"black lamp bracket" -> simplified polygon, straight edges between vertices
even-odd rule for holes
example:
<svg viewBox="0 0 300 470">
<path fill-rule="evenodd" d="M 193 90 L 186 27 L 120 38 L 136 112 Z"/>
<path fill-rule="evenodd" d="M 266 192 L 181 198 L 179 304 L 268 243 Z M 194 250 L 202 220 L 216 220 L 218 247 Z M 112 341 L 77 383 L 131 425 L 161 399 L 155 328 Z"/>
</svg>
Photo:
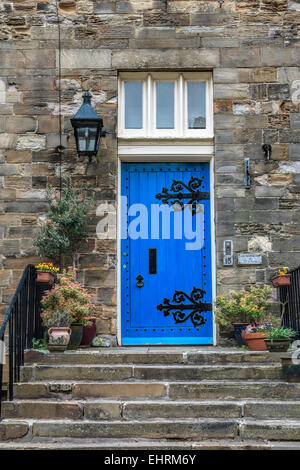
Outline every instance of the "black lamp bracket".
<svg viewBox="0 0 300 470">
<path fill-rule="evenodd" d="M 100 136 L 102 137 L 106 137 L 107 134 L 116 135 L 116 132 L 115 131 L 111 131 L 101 130 L 101 132 Z"/>
<path fill-rule="evenodd" d="M 262 151 L 263 149 L 265 156 L 266 161 L 271 160 L 272 154 L 272 148 L 271 144 L 263 144 L 262 147 Z"/>
<path fill-rule="evenodd" d="M 66 149 L 64 148 L 67 148 L 62 145 L 58 145 L 55 150 L 56 150 L 57 153 L 61 153 Z"/>
</svg>

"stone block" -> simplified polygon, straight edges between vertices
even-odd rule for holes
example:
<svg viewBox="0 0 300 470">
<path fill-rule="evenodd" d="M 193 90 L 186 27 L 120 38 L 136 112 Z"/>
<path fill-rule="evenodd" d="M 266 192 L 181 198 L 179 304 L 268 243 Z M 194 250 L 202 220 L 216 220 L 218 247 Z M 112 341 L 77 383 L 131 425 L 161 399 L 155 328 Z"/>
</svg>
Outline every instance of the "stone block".
<svg viewBox="0 0 300 470">
<path fill-rule="evenodd" d="M 259 67 L 253 69 L 253 80 L 256 82 L 264 82 L 262 83 L 269 82 L 276 82 L 277 80 L 277 68 L 273 67 Z"/>
<path fill-rule="evenodd" d="M 63 69 L 93 69 L 98 70 L 107 69 L 111 67 L 111 50 L 103 50 L 81 49 L 62 49 L 61 54 L 61 65 Z M 56 64 L 58 64 L 58 50 L 56 56 Z"/>
<path fill-rule="evenodd" d="M 31 161 L 31 152 L 29 151 L 12 150 L 8 150 L 7 153 L 7 163 L 30 163 Z"/>
<path fill-rule="evenodd" d="M 222 84 L 226 83 L 233 84 L 238 82 L 239 70 L 235 68 L 214 68 L 213 73 L 213 80 L 215 84 L 218 83 Z"/>
<path fill-rule="evenodd" d="M 242 439 L 266 439 L 280 441 L 298 441 L 300 438 L 300 426 L 298 422 L 282 422 L 278 423 L 278 421 L 266 420 L 267 421 L 256 422 L 258 421 L 249 422 L 242 424 L 240 430 L 240 434 Z"/>
<path fill-rule="evenodd" d="M 219 50 L 215 49 L 203 50 L 191 50 L 188 55 L 185 50 L 166 50 L 160 51 L 160 54 L 153 50 L 144 49 L 142 50 L 131 50 L 112 52 L 112 66 L 119 69 L 129 68 L 133 67 L 138 69 L 150 67 L 157 68 L 189 68 L 214 67 L 219 65 Z"/>
<path fill-rule="evenodd" d="M 29 430 L 29 424 L 25 422 L 12 421 L 10 422 L 1 422 L 0 425 L 0 441 L 11 440 L 20 438 L 25 437 Z"/>
<path fill-rule="evenodd" d="M 125 398 L 134 397 L 153 398 L 164 397 L 166 394 L 166 384 L 146 383 L 104 383 L 100 384 L 94 383 L 78 383 L 74 385 L 73 392 L 73 398 L 77 398 L 98 397 L 107 398 L 120 397 Z"/>
<path fill-rule="evenodd" d="M 0 164 L 0 176 L 17 175 L 21 174 L 20 173 L 20 170 L 19 165 L 15 164 Z"/>
<path fill-rule="evenodd" d="M 285 66 L 295 66 L 295 60 L 293 48 L 269 47 L 262 47 L 262 64 L 260 65 L 267 66 L 276 66 L 280 67 Z"/>
<path fill-rule="evenodd" d="M 261 60 L 260 56 L 260 52 L 258 48 L 247 48 L 226 48 L 222 49 L 221 58 L 221 62 L 222 66 L 227 67 L 252 67 L 250 66 L 256 67 L 260 65 Z"/>
<path fill-rule="evenodd" d="M 44 202 L 31 201 L 31 202 L 27 201 L 19 200 L 15 202 L 9 202 L 5 203 L 4 212 L 21 213 L 43 213 L 47 212 L 49 208 L 48 203 Z"/>
<path fill-rule="evenodd" d="M 247 98 L 249 95 L 249 85 L 247 84 L 216 84 L 214 87 L 214 98 L 217 99 L 222 99 L 222 100 L 226 99 Z"/>
<path fill-rule="evenodd" d="M 11 149 L 15 147 L 16 141 L 16 135 L 14 134 L 9 134 L 3 133 L 1 134 L 0 135 L 0 149 Z"/>
<path fill-rule="evenodd" d="M 34 132 L 36 129 L 36 121 L 35 119 L 31 117 L 22 116 L 8 116 L 6 119 L 5 125 L 6 129 L 6 132 L 10 133 L 14 133 L 21 134 L 28 132 Z"/>
<path fill-rule="evenodd" d="M 97 14 L 110 13 L 114 13 L 116 10 L 116 2 L 114 1 L 109 1 L 103 0 L 105 1 L 96 1 L 94 4 L 94 13 Z"/>
<path fill-rule="evenodd" d="M 133 402 L 124 404 L 123 415 L 126 419 L 152 419 L 157 418 L 166 419 L 171 418 L 175 419 L 182 418 L 200 418 L 205 416 L 207 418 L 219 418 L 217 417 L 236 418 L 241 417 L 241 406 L 232 402 L 228 402 L 221 404 L 210 402 L 199 403 L 195 401 L 187 403 L 175 402 L 160 402 L 157 403 L 153 402 Z"/>
<path fill-rule="evenodd" d="M 83 410 L 78 402 L 65 402 L 45 401 L 37 402 L 28 401 L 26 402 L 18 401 L 6 402 L 3 405 L 3 415 L 4 419 L 20 418 L 41 419 L 68 419 L 75 420 L 83 418 Z"/>
<path fill-rule="evenodd" d="M 90 270 L 85 270 L 85 284 L 86 286 L 95 287 L 111 287 L 111 288 L 115 286 L 116 278 L 116 274 L 114 270 L 94 269 L 96 270 L 88 269 Z"/>
<path fill-rule="evenodd" d="M 85 419 L 94 421 L 101 420 L 121 419 L 121 404 L 117 402 L 101 402 L 103 403 L 93 402 L 89 403 L 87 402 L 84 406 L 84 415 Z"/>
<path fill-rule="evenodd" d="M 59 132 L 59 119 L 58 117 L 43 115 L 38 117 L 38 133 L 45 134 L 51 133 L 55 133 Z"/>
<path fill-rule="evenodd" d="M 16 148 L 18 150 L 35 150 L 44 149 L 46 144 L 46 138 L 45 136 L 41 136 L 34 134 L 29 134 L 21 136 L 17 137 Z"/>
</svg>

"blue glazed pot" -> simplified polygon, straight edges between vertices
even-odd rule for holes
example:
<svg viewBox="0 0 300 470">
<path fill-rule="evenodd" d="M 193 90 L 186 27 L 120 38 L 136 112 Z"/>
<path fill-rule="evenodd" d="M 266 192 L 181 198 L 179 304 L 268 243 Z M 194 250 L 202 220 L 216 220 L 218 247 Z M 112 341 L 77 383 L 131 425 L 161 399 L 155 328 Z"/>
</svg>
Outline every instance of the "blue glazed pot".
<svg viewBox="0 0 300 470">
<path fill-rule="evenodd" d="M 248 325 L 248 323 L 235 323 L 233 324 L 234 328 L 234 335 L 237 342 L 239 346 L 242 346 L 246 344 L 243 339 L 242 334 L 243 329 L 245 329 Z"/>
</svg>

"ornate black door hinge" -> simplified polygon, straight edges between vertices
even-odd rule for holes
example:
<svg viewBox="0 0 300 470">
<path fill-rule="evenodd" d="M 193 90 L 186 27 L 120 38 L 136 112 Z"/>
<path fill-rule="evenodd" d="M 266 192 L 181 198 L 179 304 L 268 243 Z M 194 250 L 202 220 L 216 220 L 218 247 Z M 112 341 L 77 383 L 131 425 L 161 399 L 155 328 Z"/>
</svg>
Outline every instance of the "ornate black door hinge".
<svg viewBox="0 0 300 470">
<path fill-rule="evenodd" d="M 172 314 L 176 324 L 185 322 L 190 318 L 194 328 L 205 324 L 207 320 L 202 314 L 203 312 L 207 312 L 212 310 L 212 303 L 202 302 L 201 301 L 206 293 L 205 291 L 199 288 L 194 287 L 190 295 L 186 294 L 185 292 L 176 290 L 173 296 L 172 301 L 176 304 L 171 304 L 169 299 L 165 298 L 164 299 L 163 303 L 158 305 L 157 309 L 163 312 L 165 316 Z M 184 303 L 187 299 L 190 303 Z"/>
<path fill-rule="evenodd" d="M 210 193 L 202 191 L 198 188 L 200 188 L 204 178 L 198 178 L 192 176 L 187 184 L 181 181 L 173 180 L 170 190 L 164 187 L 161 193 L 155 194 L 157 199 L 161 200 L 162 204 L 167 204 L 170 202 L 171 205 L 177 205 L 183 208 L 185 204 L 192 205 L 193 213 L 197 212 L 196 211 L 196 204 L 203 200 L 207 200 L 210 199 Z M 189 192 L 182 192 L 186 190 Z"/>
</svg>

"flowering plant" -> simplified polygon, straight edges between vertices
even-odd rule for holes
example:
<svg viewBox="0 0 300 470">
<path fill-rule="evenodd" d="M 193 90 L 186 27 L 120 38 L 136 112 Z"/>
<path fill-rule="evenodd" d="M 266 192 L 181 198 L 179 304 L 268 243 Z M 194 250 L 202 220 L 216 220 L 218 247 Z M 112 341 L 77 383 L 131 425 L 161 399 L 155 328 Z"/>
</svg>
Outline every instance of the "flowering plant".
<svg viewBox="0 0 300 470">
<path fill-rule="evenodd" d="M 54 275 L 59 271 L 59 268 L 56 267 L 52 264 L 54 263 L 39 263 L 39 264 L 35 266 L 36 270 L 40 271 L 44 271 L 49 272 Z"/>
<path fill-rule="evenodd" d="M 215 316 L 216 320 L 221 326 L 225 327 L 233 323 L 241 323 L 250 324 L 259 320 L 265 319 L 271 306 L 270 296 L 272 292 L 272 287 L 266 285 L 262 288 L 252 286 L 249 290 L 243 289 L 240 291 L 231 291 L 229 296 L 225 295 L 217 296 L 215 304 Z"/>
<path fill-rule="evenodd" d="M 80 283 L 75 280 L 76 273 L 77 269 L 70 267 L 68 271 L 64 270 L 61 274 L 58 274 L 58 283 L 42 297 L 42 303 L 43 311 L 42 316 L 43 323 L 46 327 L 56 311 L 67 312 L 70 318 L 70 323 L 89 324 L 89 319 L 92 306 L 91 301 L 91 297 L 88 293 L 87 289 L 83 288 Z"/>
<path fill-rule="evenodd" d="M 254 323 L 250 325 L 246 328 L 246 332 L 249 333 L 268 333 L 274 329 L 272 323 L 268 322 L 265 323 L 260 325 L 261 324 Z"/>
<path fill-rule="evenodd" d="M 278 275 L 284 275 L 288 274 L 288 268 L 284 266 L 282 268 L 278 269 L 277 274 Z"/>
</svg>

